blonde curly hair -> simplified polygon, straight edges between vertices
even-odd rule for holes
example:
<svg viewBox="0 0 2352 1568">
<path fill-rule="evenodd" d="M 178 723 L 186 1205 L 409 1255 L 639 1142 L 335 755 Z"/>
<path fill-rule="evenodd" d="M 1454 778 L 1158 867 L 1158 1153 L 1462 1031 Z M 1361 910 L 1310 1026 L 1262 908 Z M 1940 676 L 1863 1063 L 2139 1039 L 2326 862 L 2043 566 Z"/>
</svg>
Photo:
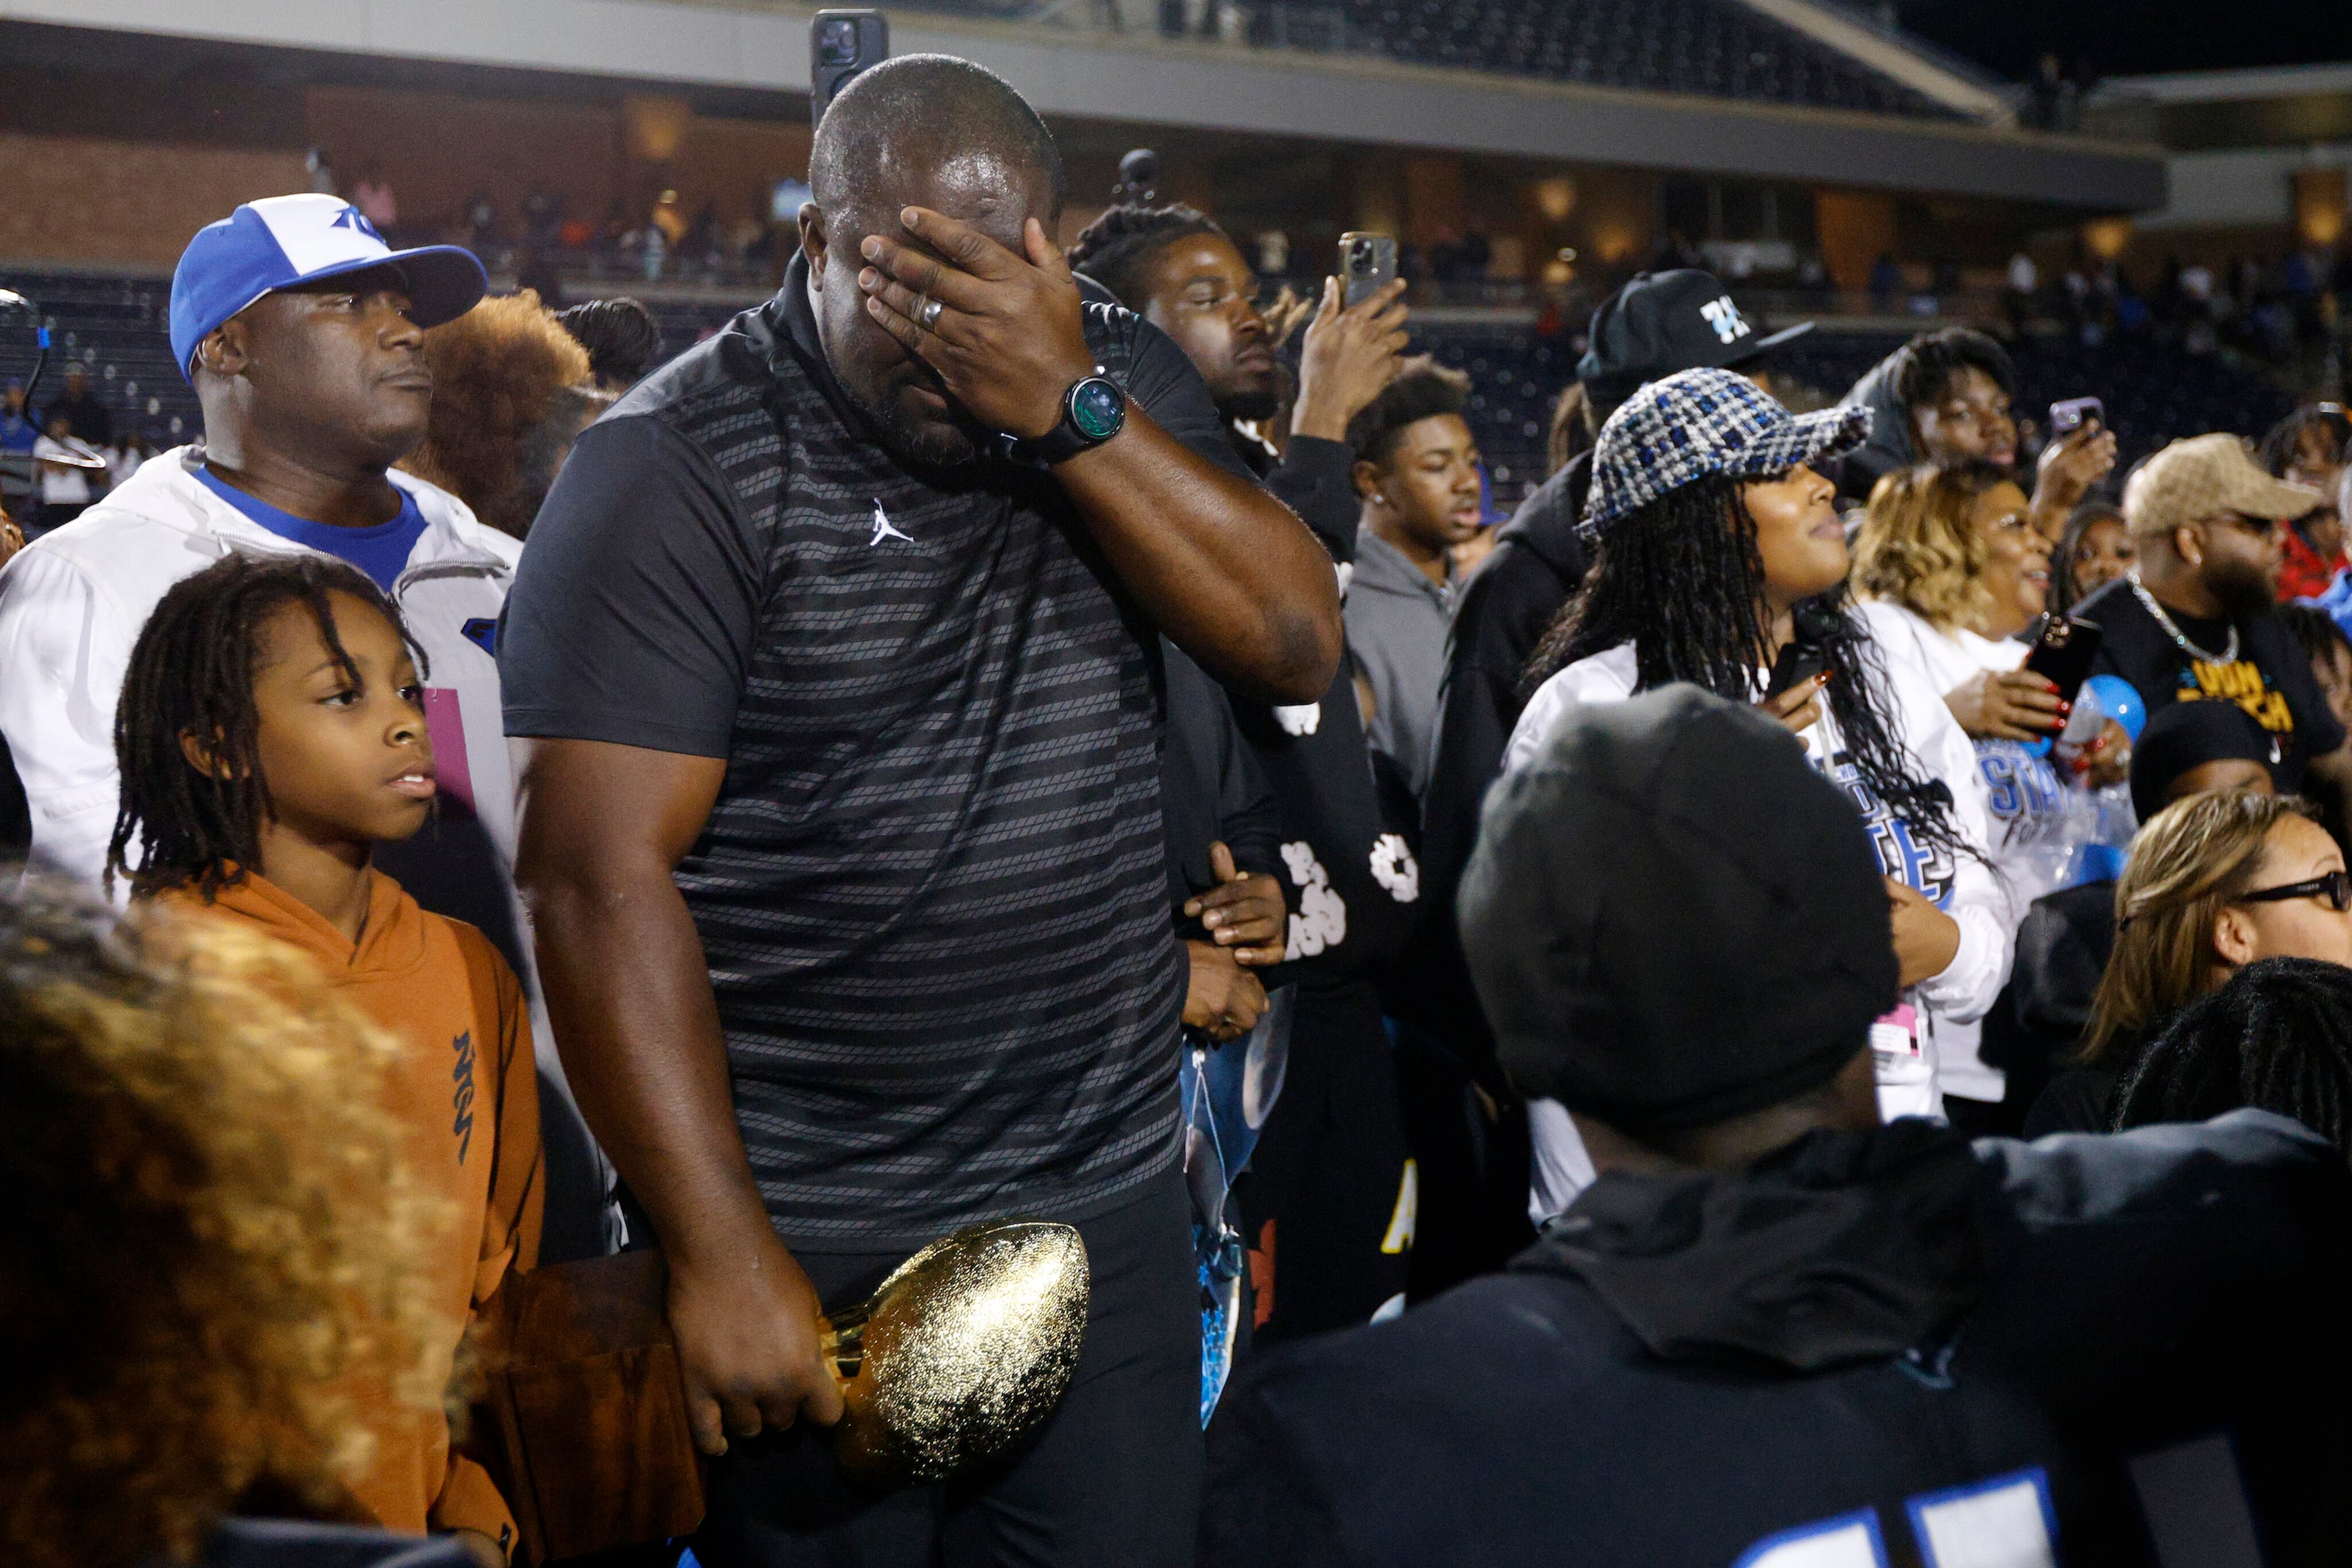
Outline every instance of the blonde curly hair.
<svg viewBox="0 0 2352 1568">
<path fill-rule="evenodd" d="M 351 1509 L 341 1482 L 363 1474 L 369 1443 L 341 1390 L 357 1384 L 426 1411 L 442 1400 L 426 1350 L 441 1331 L 423 1292 L 422 1254 L 453 1216 L 409 1179 L 402 1130 L 384 1110 L 383 1078 L 396 1044 L 331 995 L 299 952 L 259 934 L 144 910 L 119 922 L 79 895 L 36 884 L 0 898 L 0 1189 L 10 1193 L 12 1241 L 0 1266 L 0 1557 L 15 1568 L 77 1568 L 191 1556 L 213 1524 L 249 1492 L 288 1497 L 328 1518 Z"/>
<path fill-rule="evenodd" d="M 1978 621 L 1993 608 L 1990 594 L 1982 580 L 1989 552 L 1968 516 L 1974 501 L 1999 484 L 2015 482 L 2008 472 L 1990 464 L 1971 462 L 1946 466 L 1921 465 L 1887 473 L 1872 489 L 1864 521 L 1854 542 L 1853 578 L 1859 594 L 1905 605 L 1944 632 Z"/>
</svg>

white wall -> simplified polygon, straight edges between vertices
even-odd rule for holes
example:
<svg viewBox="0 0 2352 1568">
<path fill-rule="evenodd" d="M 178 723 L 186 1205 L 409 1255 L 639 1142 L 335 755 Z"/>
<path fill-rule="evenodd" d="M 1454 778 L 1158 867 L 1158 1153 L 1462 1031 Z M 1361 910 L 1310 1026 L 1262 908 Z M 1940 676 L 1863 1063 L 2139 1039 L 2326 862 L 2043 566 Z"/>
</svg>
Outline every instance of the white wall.
<svg viewBox="0 0 2352 1568">
<path fill-rule="evenodd" d="M 2284 225 L 2293 222 L 2291 177 L 2294 169 L 2315 162 L 2339 167 L 2352 165 L 2352 142 L 2308 148 L 2238 150 L 2174 154 L 2170 157 L 2170 195 L 2165 207 L 2134 220 L 2137 227 L 2147 230 Z"/>
</svg>

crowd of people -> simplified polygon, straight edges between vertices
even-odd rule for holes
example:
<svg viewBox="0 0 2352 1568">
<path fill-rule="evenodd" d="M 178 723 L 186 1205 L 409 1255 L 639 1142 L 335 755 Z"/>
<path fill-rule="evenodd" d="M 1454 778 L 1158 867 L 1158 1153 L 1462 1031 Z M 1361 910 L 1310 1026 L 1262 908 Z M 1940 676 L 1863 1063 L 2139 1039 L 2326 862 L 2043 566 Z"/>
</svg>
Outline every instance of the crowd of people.
<svg viewBox="0 0 2352 1568">
<path fill-rule="evenodd" d="M 0 705 L 26 873 L 0 896 L 0 1152 L 27 1241 L 0 1264 L 0 1556 L 27 1564 L 503 1564 L 543 1556 L 556 1455 L 618 1446 L 636 1470 L 700 1465 L 691 1541 L 609 1526 L 601 1564 L 981 1563 L 2127 1563 L 2336 1561 L 2352 1542 L 2352 1363 L 2337 1348 L 2352 1274 L 2351 420 L 2323 402 L 2268 432 L 2200 434 L 2130 464 L 2095 412 L 2021 461 L 2012 366 L 1997 340 L 1958 328 L 1914 338 L 1827 410 L 1795 415 L 1770 393 L 1780 347 L 1696 268 L 1643 273 L 1601 303 L 1555 429 L 1556 471 L 1494 531 L 1465 376 L 1412 353 L 1409 285 L 1265 304 L 1253 262 L 1210 213 L 1129 200 L 1056 248 L 1064 176 L 1051 134 L 1012 88 L 968 62 L 919 54 L 861 73 L 826 110 L 782 290 L 667 363 L 641 306 L 495 296 L 466 247 L 387 244 L 388 189 L 256 200 L 196 234 L 173 276 L 169 336 L 204 411 L 201 440 L 122 466 L 0 569 Z M 1034 1436 L 944 1482 L 877 1491 L 833 1457 L 850 1366 L 824 1329 L 923 1247 L 1007 1215 L 1074 1226 L 1091 1280 L 1074 1377 Z M 532 1275 L 578 1281 L 657 1248 L 662 1352 L 622 1413 L 567 1423 L 564 1369 L 479 1330 Z M 42 416 L 96 451 L 73 382 Z M 468 1422 L 482 1381 L 521 1365 L 501 1411 Z"/>
</svg>

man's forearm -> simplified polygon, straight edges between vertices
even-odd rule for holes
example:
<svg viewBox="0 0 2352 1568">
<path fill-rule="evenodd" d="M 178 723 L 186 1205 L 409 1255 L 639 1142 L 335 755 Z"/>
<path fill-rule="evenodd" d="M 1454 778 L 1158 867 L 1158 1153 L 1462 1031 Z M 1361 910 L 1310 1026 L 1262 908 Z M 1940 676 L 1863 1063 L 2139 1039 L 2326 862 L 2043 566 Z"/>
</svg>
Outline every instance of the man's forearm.
<svg viewBox="0 0 2352 1568">
<path fill-rule="evenodd" d="M 666 868 L 575 864 L 556 867 L 528 879 L 539 967 L 562 1062 L 588 1125 L 650 1215 L 666 1249 L 684 1259 L 768 1222 L 735 1121 L 722 1036 L 698 935 Z"/>
<path fill-rule="evenodd" d="M 1328 555 L 1294 513 L 1258 487 L 1197 457 L 1137 409 L 1130 410 L 1126 429 L 1111 441 L 1059 465 L 1055 470 L 1119 578 L 1168 637 L 1210 669 L 1276 702 L 1303 703 L 1320 699 L 1337 669 L 1342 641 L 1336 578 Z"/>
</svg>

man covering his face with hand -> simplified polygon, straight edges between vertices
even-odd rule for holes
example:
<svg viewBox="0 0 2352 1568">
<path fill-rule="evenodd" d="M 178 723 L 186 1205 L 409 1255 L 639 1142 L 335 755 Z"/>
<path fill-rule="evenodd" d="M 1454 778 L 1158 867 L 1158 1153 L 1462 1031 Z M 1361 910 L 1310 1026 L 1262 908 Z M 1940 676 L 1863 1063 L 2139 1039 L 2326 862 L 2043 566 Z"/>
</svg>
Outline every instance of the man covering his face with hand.
<svg viewBox="0 0 2352 1568">
<path fill-rule="evenodd" d="M 583 436 L 536 522 L 503 647 L 509 734 L 526 739 L 522 860 L 557 1028 L 584 1105 L 669 1258 L 668 1310 L 696 1439 L 719 1461 L 696 1554 L 713 1568 L 811 1561 L 1188 1563 L 1199 1465 L 1199 1322 L 1188 1202 L 1178 1165 L 1177 1043 L 1184 959 L 1171 934 L 1159 809 L 1161 634 L 1232 687 L 1282 703 L 1318 698 L 1340 653 L 1334 574 L 1311 535 L 1239 467 L 1201 378 L 1166 337 L 1121 309 L 1088 303 L 1048 237 L 1062 205 L 1061 160 L 1044 122 L 1002 79 L 963 60 L 915 54 L 874 67 L 834 99 L 816 134 L 798 248 L 778 296 L 645 380 Z M 842 1405 L 817 1347 L 820 1308 L 860 1299 L 912 1251 L 967 1224 L 1015 1214 L 1073 1223 L 1087 1243 L 1094 1289 L 1074 1385 L 1035 1440 L 983 1479 L 873 1499 L 847 1485 L 815 1436 Z"/>
</svg>

